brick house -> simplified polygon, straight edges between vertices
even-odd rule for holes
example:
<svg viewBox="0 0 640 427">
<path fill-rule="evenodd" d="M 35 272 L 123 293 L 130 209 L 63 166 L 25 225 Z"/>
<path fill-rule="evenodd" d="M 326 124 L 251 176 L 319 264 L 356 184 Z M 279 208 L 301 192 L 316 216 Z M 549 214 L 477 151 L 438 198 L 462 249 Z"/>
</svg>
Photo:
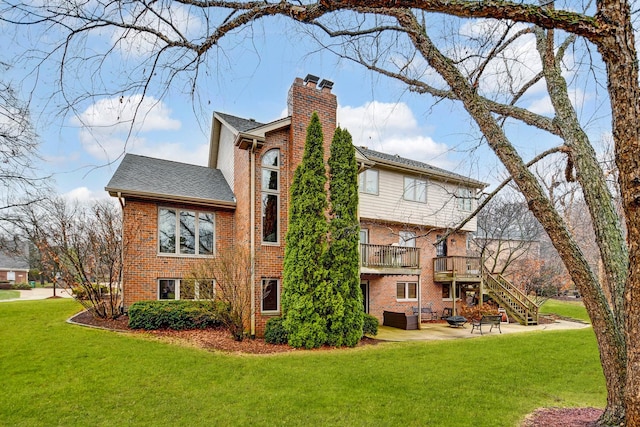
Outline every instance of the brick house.
<svg viewBox="0 0 640 427">
<path fill-rule="evenodd" d="M 251 332 L 260 336 L 268 319 L 279 314 L 285 239 L 289 206 L 289 190 L 296 168 L 302 160 L 307 127 L 312 113 L 317 112 L 323 127 L 326 159 L 336 125 L 337 100 L 332 91 L 333 82 L 310 76 L 295 80 L 288 94 L 288 116 L 269 123 L 262 123 L 217 112 L 213 116 L 208 166 L 204 167 L 127 154 L 106 188 L 110 195 L 119 198 L 123 210 L 124 230 L 130 249 L 125 257 L 123 288 L 125 308 L 139 300 L 195 298 L 193 290 L 180 285 L 198 261 L 230 248 L 235 243 L 246 244 L 254 258 Z M 438 245 L 433 245 L 446 229 L 456 224 L 475 208 L 475 195 L 485 184 L 467 177 L 406 158 L 357 147 L 356 156 L 360 170 L 361 280 L 365 311 L 382 320 L 383 310 L 411 313 L 414 309 L 428 304 L 440 312 L 465 291 L 466 282 L 437 275 L 437 271 L 451 269 L 453 262 L 464 262 L 466 271 L 479 270 L 479 264 L 470 265 L 466 255 L 467 234 L 476 230 L 475 220 L 469 221 L 462 229 Z M 477 288 L 479 279 L 476 273 L 473 282 Z"/>
<path fill-rule="evenodd" d="M 24 252 L 18 253 L 14 251 L 8 251 L 2 250 L 0 253 L 0 282 L 4 282 L 12 284 L 20 284 L 28 282 L 28 273 L 30 268 L 28 260 L 28 252 Z"/>
</svg>

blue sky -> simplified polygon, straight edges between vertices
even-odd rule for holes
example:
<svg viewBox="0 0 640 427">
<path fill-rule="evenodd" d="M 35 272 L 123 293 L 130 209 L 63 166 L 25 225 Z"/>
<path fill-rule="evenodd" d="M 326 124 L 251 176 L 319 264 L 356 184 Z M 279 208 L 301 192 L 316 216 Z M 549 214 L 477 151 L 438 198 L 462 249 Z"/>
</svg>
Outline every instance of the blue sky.
<svg viewBox="0 0 640 427">
<path fill-rule="evenodd" d="M 38 167 L 42 175 L 52 173 L 57 193 L 82 200 L 108 197 L 104 188 L 117 166 L 123 151 L 202 165 L 206 164 L 211 116 L 214 110 L 267 123 L 285 115 L 287 91 L 295 78 L 311 74 L 334 81 L 333 91 L 338 97 L 338 121 L 353 134 L 354 144 L 419 160 L 490 183 L 498 182 L 502 169 L 484 144 L 478 147 L 479 133 L 459 103 L 444 101 L 435 103 L 433 98 L 408 92 L 403 84 L 374 74 L 319 47 L 296 28 L 280 19 L 270 19 L 254 28 L 255 37 L 230 37 L 209 54 L 209 61 L 199 78 L 195 103 L 180 79 L 162 98 L 159 89 L 152 87 L 143 103 L 139 104 L 140 94 L 135 92 L 119 96 L 103 96 L 78 104 L 75 115 L 56 115 L 59 100 L 52 96 L 56 72 L 41 73 L 36 84 L 33 74 L 24 73 L 26 65 L 13 68 L 8 74 L 31 100 L 34 123 L 40 137 L 43 160 Z M 592 139 L 597 140 L 608 132 L 607 107 L 597 106 L 591 87 L 584 85 L 573 92 L 581 114 L 598 117 L 590 120 L 588 130 Z M 509 124 L 506 128 L 515 145 L 522 149 L 526 159 L 557 142 L 548 135 L 519 124 Z M 115 82 L 123 81 L 136 65 L 138 50 L 145 50 L 137 39 L 107 62 L 102 72 Z M 17 33 L 12 36 L 3 30 L 3 45 L 12 46 L 1 60 L 7 61 L 33 43 L 33 34 Z M 540 86 L 522 101 L 524 106 L 541 113 L 550 114 L 550 103 Z M 520 56 L 523 74 L 537 72 L 530 38 L 514 48 Z M 134 105 L 140 105 L 140 118 L 128 139 L 129 122 Z M 472 25 L 462 20 L 458 33 L 482 31 L 482 23 Z M 90 79 L 79 70 L 76 89 L 80 91 L 90 86 Z M 113 34 L 97 34 L 92 45 L 107 45 Z M 57 42 L 55 34 L 39 35 L 39 41 Z M 486 87 L 499 84 L 485 80 Z"/>
</svg>

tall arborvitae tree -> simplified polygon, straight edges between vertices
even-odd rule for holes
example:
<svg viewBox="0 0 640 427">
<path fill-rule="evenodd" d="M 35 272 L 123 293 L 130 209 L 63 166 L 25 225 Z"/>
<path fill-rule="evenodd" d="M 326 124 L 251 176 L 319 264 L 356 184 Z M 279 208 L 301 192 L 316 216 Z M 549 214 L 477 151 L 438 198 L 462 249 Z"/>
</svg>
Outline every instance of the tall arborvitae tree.
<svg viewBox="0 0 640 427">
<path fill-rule="evenodd" d="M 283 317 L 283 325 L 288 334 L 289 344 L 294 347 L 312 348 L 321 346 L 327 342 L 326 319 L 316 310 L 316 295 L 326 287 L 326 272 L 323 262 L 325 256 L 328 226 L 325 214 L 327 207 L 327 197 L 325 187 L 327 178 L 324 162 L 323 135 L 318 115 L 314 113 L 308 126 L 303 159 L 301 165 L 296 169 L 291 189 L 290 211 L 284 262 L 282 303 Z"/>
<path fill-rule="evenodd" d="M 326 313 L 329 344 L 355 346 L 362 337 L 363 319 L 363 308 L 359 268 L 359 223 L 357 214 L 358 202 L 358 170 L 351 136 L 348 131 L 337 128 L 331 145 L 329 163 L 330 173 L 330 195 L 331 219 L 329 224 L 330 240 L 325 264 L 328 271 L 330 271 L 329 278 L 333 292 L 333 307 Z"/>
</svg>

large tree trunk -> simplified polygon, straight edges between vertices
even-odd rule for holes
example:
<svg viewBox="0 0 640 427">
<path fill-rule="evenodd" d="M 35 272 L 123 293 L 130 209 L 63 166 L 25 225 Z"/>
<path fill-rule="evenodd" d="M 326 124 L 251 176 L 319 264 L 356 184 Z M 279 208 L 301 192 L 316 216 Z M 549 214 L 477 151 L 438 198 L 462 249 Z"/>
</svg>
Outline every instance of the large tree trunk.
<svg viewBox="0 0 640 427">
<path fill-rule="evenodd" d="M 625 334 L 627 362 L 627 370 L 625 390 L 626 426 L 640 426 L 640 214 L 640 130 L 638 120 L 640 116 L 640 89 L 638 83 L 638 64 L 630 12 L 628 3 L 616 1 L 598 3 L 599 13 L 603 22 L 616 22 L 612 36 L 606 38 L 597 45 L 607 66 L 608 88 L 612 107 L 613 135 L 615 146 L 616 162 L 619 172 L 619 183 L 627 229 L 627 242 L 629 253 L 629 266 L 624 292 Z"/>
<path fill-rule="evenodd" d="M 606 274 L 606 283 L 576 283 L 580 289 L 587 286 L 593 287 L 592 292 L 598 294 L 596 307 L 587 307 L 591 316 L 607 312 L 612 318 L 607 324 L 616 348 L 613 353 L 601 353 L 601 362 L 607 383 L 608 396 L 606 409 L 601 421 L 607 424 L 619 424 L 624 416 L 624 388 L 626 373 L 626 349 L 623 331 L 624 323 L 623 291 L 628 267 L 628 254 L 619 219 L 613 203 L 613 197 L 607 186 L 603 173 L 598 163 L 595 152 L 579 123 L 577 116 L 569 98 L 566 83 L 559 64 L 560 58 L 556 58 L 554 46 L 554 30 L 536 29 L 537 48 L 541 56 L 546 85 L 562 132 L 562 136 L 566 146 L 589 210 L 600 254 Z M 587 305 L 591 305 L 591 298 L 585 301 Z"/>
<path fill-rule="evenodd" d="M 452 62 L 441 53 L 431 41 L 424 30 L 410 12 L 395 15 L 403 27 L 411 29 L 410 37 L 429 63 L 446 81 L 478 125 L 489 145 L 500 159 L 526 199 L 532 212 L 540 222 L 552 241 L 581 293 L 590 316 L 600 351 L 603 370 L 607 382 L 608 396 L 606 415 L 608 420 L 620 422 L 624 414 L 623 389 L 625 378 L 625 363 L 624 340 L 617 327 L 613 313 L 595 275 L 577 244 L 567 229 L 562 218 L 552 205 L 535 177 L 528 169 L 481 98 Z"/>
</svg>

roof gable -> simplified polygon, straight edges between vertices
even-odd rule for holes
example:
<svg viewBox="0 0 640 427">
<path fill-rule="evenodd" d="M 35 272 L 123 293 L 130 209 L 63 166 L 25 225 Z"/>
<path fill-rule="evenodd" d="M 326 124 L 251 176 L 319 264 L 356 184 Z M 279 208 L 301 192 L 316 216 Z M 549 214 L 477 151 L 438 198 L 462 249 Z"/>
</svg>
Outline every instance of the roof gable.
<svg viewBox="0 0 640 427">
<path fill-rule="evenodd" d="M 201 204 L 231 207 L 235 206 L 235 197 L 227 182 L 219 170 L 206 167 L 130 154 L 126 154 L 120 165 L 105 188 L 113 196 L 135 196 L 147 199 L 170 201 L 178 201 Z"/>
</svg>

